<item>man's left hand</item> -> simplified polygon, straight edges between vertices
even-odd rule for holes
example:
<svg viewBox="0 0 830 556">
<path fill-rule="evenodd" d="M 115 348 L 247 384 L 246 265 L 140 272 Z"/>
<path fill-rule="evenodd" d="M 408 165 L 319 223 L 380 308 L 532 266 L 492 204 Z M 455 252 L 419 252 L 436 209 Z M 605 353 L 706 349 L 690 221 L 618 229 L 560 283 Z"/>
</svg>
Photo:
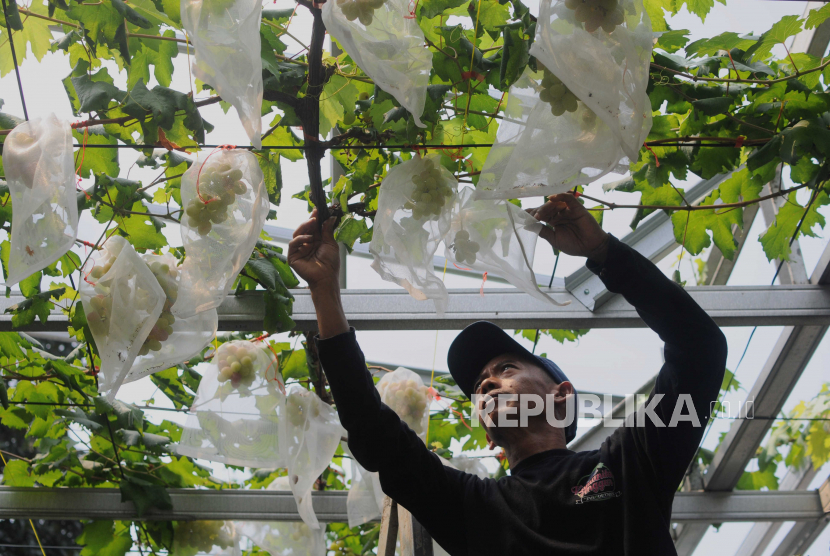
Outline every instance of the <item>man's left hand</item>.
<svg viewBox="0 0 830 556">
<path fill-rule="evenodd" d="M 537 208 L 527 209 L 528 213 L 550 226 L 542 229 L 540 236 L 546 240 L 556 249 L 573 256 L 583 256 L 600 263 L 605 261 L 609 237 L 602 229 L 594 218 L 572 193 L 562 193 L 548 197 L 548 202 Z"/>
</svg>

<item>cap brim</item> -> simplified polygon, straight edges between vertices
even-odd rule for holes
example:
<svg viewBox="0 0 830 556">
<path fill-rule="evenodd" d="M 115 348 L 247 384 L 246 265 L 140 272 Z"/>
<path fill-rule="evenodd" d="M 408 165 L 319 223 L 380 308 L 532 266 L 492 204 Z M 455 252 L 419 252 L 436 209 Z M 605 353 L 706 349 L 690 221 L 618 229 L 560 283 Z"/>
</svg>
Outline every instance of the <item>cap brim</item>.
<svg viewBox="0 0 830 556">
<path fill-rule="evenodd" d="M 496 357 L 508 353 L 512 353 L 521 355 L 534 362 L 537 358 L 498 326 L 488 321 L 479 321 L 468 326 L 456 337 L 450 347 L 447 360 L 449 371 L 460 388 L 467 396 L 471 397 L 475 381 L 487 363 Z"/>
</svg>

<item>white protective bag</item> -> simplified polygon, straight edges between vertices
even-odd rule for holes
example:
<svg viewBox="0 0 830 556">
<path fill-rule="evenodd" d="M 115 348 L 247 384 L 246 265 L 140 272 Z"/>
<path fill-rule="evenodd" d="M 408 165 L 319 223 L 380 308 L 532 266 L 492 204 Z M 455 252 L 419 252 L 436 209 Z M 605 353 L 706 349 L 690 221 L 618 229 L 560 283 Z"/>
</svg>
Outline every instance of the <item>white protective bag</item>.
<svg viewBox="0 0 830 556">
<path fill-rule="evenodd" d="M 318 529 L 312 529 L 303 522 L 271 522 L 252 521 L 248 522 L 237 522 L 236 527 L 239 532 L 262 550 L 273 556 L 326 556 L 326 535 L 325 526 Z M 274 480 L 265 490 L 271 491 L 290 491 L 289 477 L 283 476 Z"/>
<path fill-rule="evenodd" d="M 577 185 L 585 185 L 611 172 L 626 173 L 629 161 L 618 140 L 605 123 L 585 104 L 566 92 L 561 97 L 554 97 L 551 89 L 558 95 L 565 87 L 551 74 L 544 69 L 534 72 L 528 66 L 521 77 L 510 87 L 507 103 L 494 144 L 489 153 L 479 178 L 475 195 L 475 199 L 506 199 L 562 193 Z"/>
<path fill-rule="evenodd" d="M 241 556 L 240 537 L 234 522 L 228 521 L 178 521 L 174 533 L 173 550 L 171 554 L 178 556 Z"/>
<path fill-rule="evenodd" d="M 409 369 L 399 367 L 395 371 L 384 374 L 376 386 L 382 402 L 388 406 L 425 442 L 428 425 L 430 397 L 429 390 L 418 375 Z M 378 474 L 366 470 L 353 458 L 353 477 L 347 500 L 347 512 L 350 528 L 378 518 L 381 514 L 384 494 L 380 485 Z"/>
<path fill-rule="evenodd" d="M 235 107 L 247 134 L 256 149 L 261 149 L 261 109 L 263 97 L 263 89 L 260 30 L 262 4 L 255 0 L 182 0 L 180 10 L 182 24 L 195 51 L 195 58 L 192 67 L 194 76 L 213 87 L 221 98 Z"/>
<path fill-rule="evenodd" d="M 68 123 L 51 114 L 45 117 L 33 119 L 16 126 L 8 135 L 3 145 L 2 158 L 5 175 L 10 191 L 13 215 L 8 270 L 5 285 L 9 287 L 58 260 L 73 246 L 78 230 L 78 218 L 72 134 Z"/>
<path fill-rule="evenodd" d="M 301 518 L 312 530 L 320 527 L 312 506 L 311 492 L 315 482 L 328 466 L 345 432 L 334 409 L 323 401 L 314 393 L 299 386 L 293 386 L 286 397 L 285 412 L 280 414 L 279 424 L 280 432 L 280 446 L 288 473 L 290 487 L 296 501 Z"/>
<path fill-rule="evenodd" d="M 374 258 L 371 266 L 384 280 L 397 283 L 406 289 L 414 298 L 419 300 L 432 299 L 439 315 L 445 312 L 448 301 L 448 293 L 443 281 L 436 275 L 433 265 L 433 258 L 442 239 L 450 227 L 450 208 L 454 202 L 458 185 L 452 174 L 440 164 L 440 155 L 434 154 L 422 158 L 418 156 L 390 169 L 380 188 L 377 213 L 375 217 L 370 251 Z"/>
<path fill-rule="evenodd" d="M 479 458 L 472 458 L 462 454 L 452 457 L 449 461 L 450 465 L 463 472 L 471 474 L 483 479 L 489 478 L 490 476 L 486 468 Z"/>
<path fill-rule="evenodd" d="M 87 321 L 101 360 L 99 376 L 99 391 L 112 401 L 162 311 L 166 297 L 164 291 L 147 265 L 123 237 L 115 235 L 106 240 L 102 248 L 91 256 L 82 270 L 83 276 L 80 286 L 80 295 Z"/>
<path fill-rule="evenodd" d="M 285 462 L 280 450 L 278 415 L 282 413 L 285 401 L 284 386 L 276 355 L 264 345 L 240 340 L 223 343 L 216 351 L 213 358 L 204 373 L 176 450 L 178 454 L 239 466 L 258 468 L 284 467 Z"/>
<path fill-rule="evenodd" d="M 536 242 L 543 225 L 519 207 L 506 200 L 475 200 L 473 188 L 464 188 L 459 194 L 452 211 L 452 228 L 444 238 L 445 252 L 450 261 L 458 267 L 497 275 L 509 281 L 513 286 L 538 299 L 561 307 L 571 302 L 559 303 L 539 290 L 533 269 L 533 262 Z"/>
<path fill-rule="evenodd" d="M 322 16 L 328 33 L 335 38 L 354 61 L 382 90 L 392 95 L 400 105 L 411 113 L 417 127 L 426 127 L 420 120 L 424 108 L 430 71 L 432 67 L 432 54 L 425 46 L 425 37 L 415 18 L 409 18 L 409 0 L 333 0 L 323 5 Z"/>
<path fill-rule="evenodd" d="M 646 91 L 653 44 L 651 22 L 641 0 L 542 0 L 535 40 L 529 52 L 549 70 L 583 103 L 605 122 L 630 161 L 636 161 L 640 150 L 650 130 L 652 121 L 650 103 Z"/>
<path fill-rule="evenodd" d="M 218 307 L 225 298 L 237 276 L 246 263 L 259 237 L 267 217 L 270 205 L 264 185 L 263 174 L 254 155 L 244 150 L 223 150 L 206 155 L 200 154 L 182 178 L 181 196 L 185 211 L 181 221 L 181 236 L 187 256 L 180 270 L 181 274 L 178 298 L 171 312 L 178 318 L 184 318 Z"/>
<path fill-rule="evenodd" d="M 177 318 L 170 312 L 178 296 L 180 274 L 177 268 L 177 260 L 170 254 L 159 255 L 147 254 L 142 256 L 164 292 L 165 300 L 161 314 L 144 342 L 132 367 L 124 379 L 124 383 L 129 383 L 150 374 L 172 367 L 197 355 L 209 344 L 216 334 L 218 323 L 217 311 L 212 309 L 187 318 Z"/>
</svg>

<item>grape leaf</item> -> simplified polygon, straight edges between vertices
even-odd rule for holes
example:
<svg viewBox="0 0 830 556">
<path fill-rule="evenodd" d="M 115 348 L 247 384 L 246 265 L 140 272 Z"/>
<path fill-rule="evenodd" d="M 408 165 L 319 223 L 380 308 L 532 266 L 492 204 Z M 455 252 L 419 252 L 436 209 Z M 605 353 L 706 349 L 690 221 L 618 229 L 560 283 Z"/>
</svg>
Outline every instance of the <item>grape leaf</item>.
<svg viewBox="0 0 830 556">
<path fill-rule="evenodd" d="M 159 84 L 165 87 L 170 86 L 174 69 L 172 58 L 178 54 L 178 48 L 175 42 L 159 40 L 155 41 L 143 41 L 139 50 L 133 54 L 129 71 L 129 78 L 127 84 L 128 89 L 132 89 L 140 79 L 147 84 L 150 80 L 149 65 L 154 66 L 154 75 Z M 175 37 L 175 31 L 167 30 L 162 35 L 166 37 Z"/>
<path fill-rule="evenodd" d="M 99 520 L 90 522 L 84 525 L 83 534 L 77 538 L 77 542 L 84 547 L 79 556 L 124 556 L 133 544 L 128 528 L 110 521 Z"/>
<path fill-rule="evenodd" d="M 817 27 L 825 21 L 830 15 L 830 4 L 826 4 L 821 7 L 810 11 L 807 18 L 804 28 L 809 30 Z"/>
<path fill-rule="evenodd" d="M 733 209 L 723 209 L 721 210 L 677 211 L 672 214 L 672 220 L 675 239 L 678 243 L 682 244 L 690 254 L 696 255 L 711 244 L 711 240 L 707 232 L 711 231 L 715 244 L 726 259 L 732 260 L 737 244 L 733 236 L 732 225 L 741 225 L 741 211 Z M 719 197 L 720 192 L 716 190 L 703 200 L 702 204 L 707 205 L 715 204 Z"/>
<path fill-rule="evenodd" d="M 830 199 L 826 192 L 821 191 L 805 215 L 805 208 L 798 204 L 794 194 L 788 195 L 786 201 L 781 206 L 774 222 L 760 237 L 764 252 L 770 261 L 778 259 L 789 260 L 791 249 L 789 244 L 802 217 L 804 217 L 804 221 L 797 235 L 807 235 L 813 237 L 817 237 L 816 233 L 811 230 L 816 224 L 823 228 L 825 224 L 825 217 L 817 211 L 819 207 L 830 204 Z"/>
<path fill-rule="evenodd" d="M 662 32 L 659 37 L 655 46 L 655 48 L 659 48 L 669 53 L 673 53 L 683 48 L 689 41 L 689 30 L 673 30 Z"/>
<path fill-rule="evenodd" d="M 118 149 L 90 148 L 86 149 L 81 148 L 76 155 L 77 161 L 76 167 L 78 175 L 84 178 L 91 178 L 95 174 L 119 175 Z M 105 132 L 103 126 L 91 126 L 83 130 L 73 129 L 72 134 L 77 143 L 89 145 L 113 145 L 117 143 L 116 139 Z"/>
<path fill-rule="evenodd" d="M 22 65 L 29 56 L 29 49 L 36 60 L 41 61 L 50 48 L 52 37 L 49 27 L 49 21 L 27 15 L 23 19 L 23 30 L 12 33 L 13 42 L 17 56 L 18 64 Z M 11 49 L 4 45 L 0 50 L 0 78 L 14 70 L 14 63 L 11 53 Z M 28 7 L 30 11 L 47 17 L 47 8 L 43 3 L 34 2 Z M 5 43 L 7 39 L 7 30 L 3 28 L 1 42 Z"/>
</svg>

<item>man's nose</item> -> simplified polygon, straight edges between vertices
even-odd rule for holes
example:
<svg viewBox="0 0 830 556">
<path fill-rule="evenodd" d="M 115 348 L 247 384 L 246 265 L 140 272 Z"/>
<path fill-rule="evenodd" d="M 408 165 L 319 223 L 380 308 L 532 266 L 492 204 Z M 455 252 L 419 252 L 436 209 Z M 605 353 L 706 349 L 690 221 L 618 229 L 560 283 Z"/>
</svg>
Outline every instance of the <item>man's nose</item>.
<svg viewBox="0 0 830 556">
<path fill-rule="evenodd" d="M 481 383 L 480 388 L 480 394 L 483 395 L 489 394 L 491 391 L 496 390 L 500 385 L 500 380 L 496 377 L 488 377 Z"/>
</svg>

